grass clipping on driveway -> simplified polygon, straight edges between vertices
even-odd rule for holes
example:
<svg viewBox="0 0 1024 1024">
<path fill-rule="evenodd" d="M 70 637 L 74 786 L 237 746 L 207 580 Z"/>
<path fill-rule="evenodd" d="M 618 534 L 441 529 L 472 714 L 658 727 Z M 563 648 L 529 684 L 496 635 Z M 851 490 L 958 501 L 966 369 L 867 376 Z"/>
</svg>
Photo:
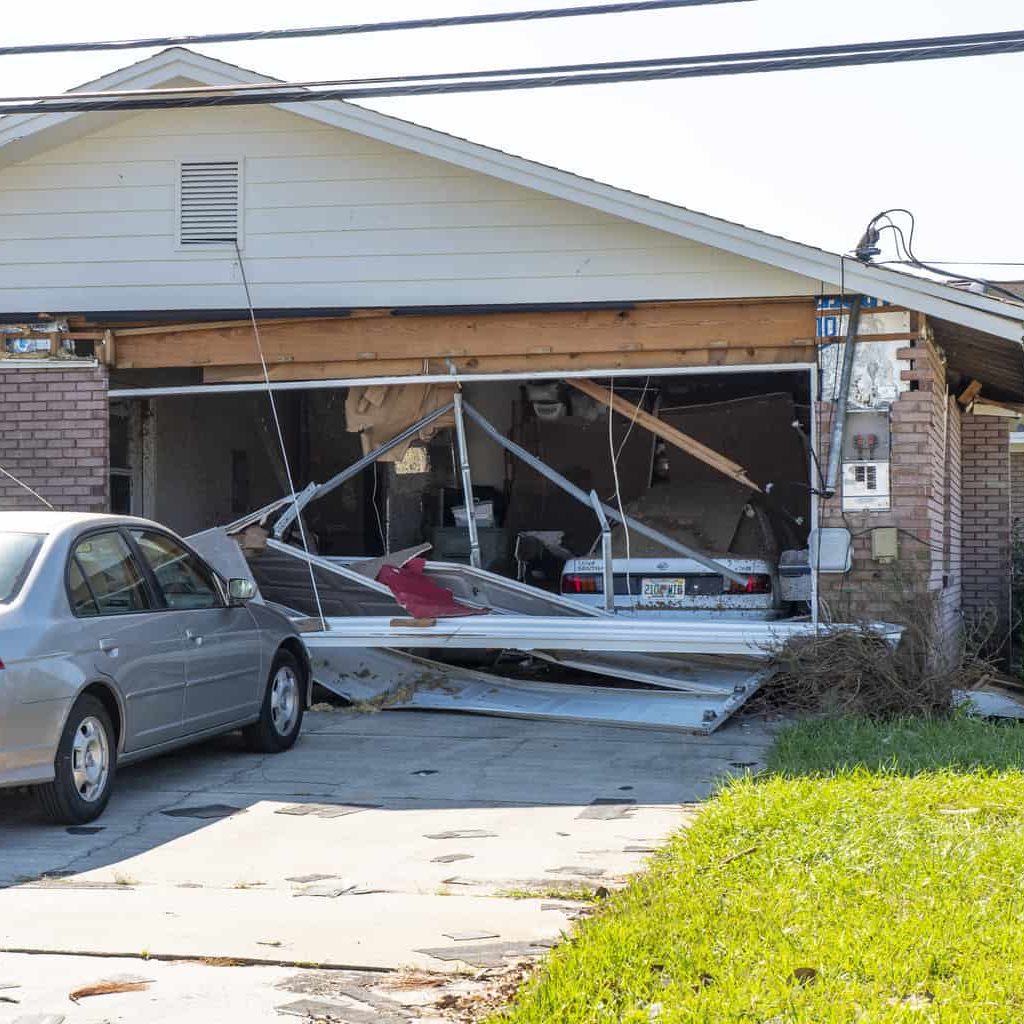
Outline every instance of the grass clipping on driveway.
<svg viewBox="0 0 1024 1024">
<path fill-rule="evenodd" d="M 495 1019 L 523 1024 L 567 1022 L 831 1022 L 920 1021 L 971 1024 L 1024 1021 L 1024 728 L 995 726 L 959 717 L 944 721 L 881 723 L 853 720 L 803 724 L 783 735 L 773 755 L 770 776 L 736 781 L 725 788 L 628 889 L 612 898 L 600 915 L 579 925 L 570 940 L 554 951 L 508 1013 Z"/>
</svg>

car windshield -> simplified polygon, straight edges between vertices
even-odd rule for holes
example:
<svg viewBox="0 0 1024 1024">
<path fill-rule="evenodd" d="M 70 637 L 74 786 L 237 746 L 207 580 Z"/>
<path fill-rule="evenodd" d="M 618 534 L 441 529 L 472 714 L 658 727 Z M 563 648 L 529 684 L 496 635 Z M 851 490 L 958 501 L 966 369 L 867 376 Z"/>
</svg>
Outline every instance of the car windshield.
<svg viewBox="0 0 1024 1024">
<path fill-rule="evenodd" d="M 31 568 L 44 539 L 43 535 L 30 533 L 0 532 L 0 604 L 9 603 L 17 596 Z"/>
</svg>

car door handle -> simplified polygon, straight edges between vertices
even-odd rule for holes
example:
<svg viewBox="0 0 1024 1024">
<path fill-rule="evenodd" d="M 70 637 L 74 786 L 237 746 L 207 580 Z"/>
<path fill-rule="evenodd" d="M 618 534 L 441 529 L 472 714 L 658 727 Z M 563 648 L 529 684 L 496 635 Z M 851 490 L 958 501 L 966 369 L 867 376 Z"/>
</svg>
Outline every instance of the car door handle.
<svg viewBox="0 0 1024 1024">
<path fill-rule="evenodd" d="M 198 646 L 202 645 L 203 641 L 203 636 L 190 629 L 186 629 L 185 634 L 186 639 Z"/>
<path fill-rule="evenodd" d="M 116 656 L 118 652 L 117 642 L 113 639 L 105 638 L 98 641 L 99 650 L 102 652 L 111 654 L 112 656 Z"/>
</svg>

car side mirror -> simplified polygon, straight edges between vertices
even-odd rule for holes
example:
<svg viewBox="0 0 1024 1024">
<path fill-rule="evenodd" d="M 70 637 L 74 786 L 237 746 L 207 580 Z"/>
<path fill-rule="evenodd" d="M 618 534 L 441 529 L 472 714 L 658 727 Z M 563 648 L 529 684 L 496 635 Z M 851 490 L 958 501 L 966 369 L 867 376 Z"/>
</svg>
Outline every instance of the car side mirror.
<svg viewBox="0 0 1024 1024">
<path fill-rule="evenodd" d="M 257 593 L 257 586 L 253 580 L 245 578 L 233 578 L 228 581 L 228 593 L 231 605 L 243 605 L 256 597 Z"/>
</svg>

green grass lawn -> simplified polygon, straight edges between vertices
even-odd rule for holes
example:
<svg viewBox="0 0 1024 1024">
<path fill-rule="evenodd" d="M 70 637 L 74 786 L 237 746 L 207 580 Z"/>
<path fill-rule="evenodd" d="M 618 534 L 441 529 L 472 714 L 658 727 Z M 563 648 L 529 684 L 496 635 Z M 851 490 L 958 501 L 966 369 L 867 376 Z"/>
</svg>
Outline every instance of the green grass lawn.
<svg viewBox="0 0 1024 1024">
<path fill-rule="evenodd" d="M 878 724 L 857 720 L 802 724 L 781 735 L 766 775 L 734 781 L 709 802 L 695 823 L 652 860 L 651 869 L 584 923 L 548 959 L 502 1020 L 525 1024 L 569 1022 L 688 1022 L 772 1024 L 819 1022 L 931 1021 L 952 1024 L 1024 1021 L 1024 727 L 992 725 L 959 717 L 948 721 Z"/>
</svg>

